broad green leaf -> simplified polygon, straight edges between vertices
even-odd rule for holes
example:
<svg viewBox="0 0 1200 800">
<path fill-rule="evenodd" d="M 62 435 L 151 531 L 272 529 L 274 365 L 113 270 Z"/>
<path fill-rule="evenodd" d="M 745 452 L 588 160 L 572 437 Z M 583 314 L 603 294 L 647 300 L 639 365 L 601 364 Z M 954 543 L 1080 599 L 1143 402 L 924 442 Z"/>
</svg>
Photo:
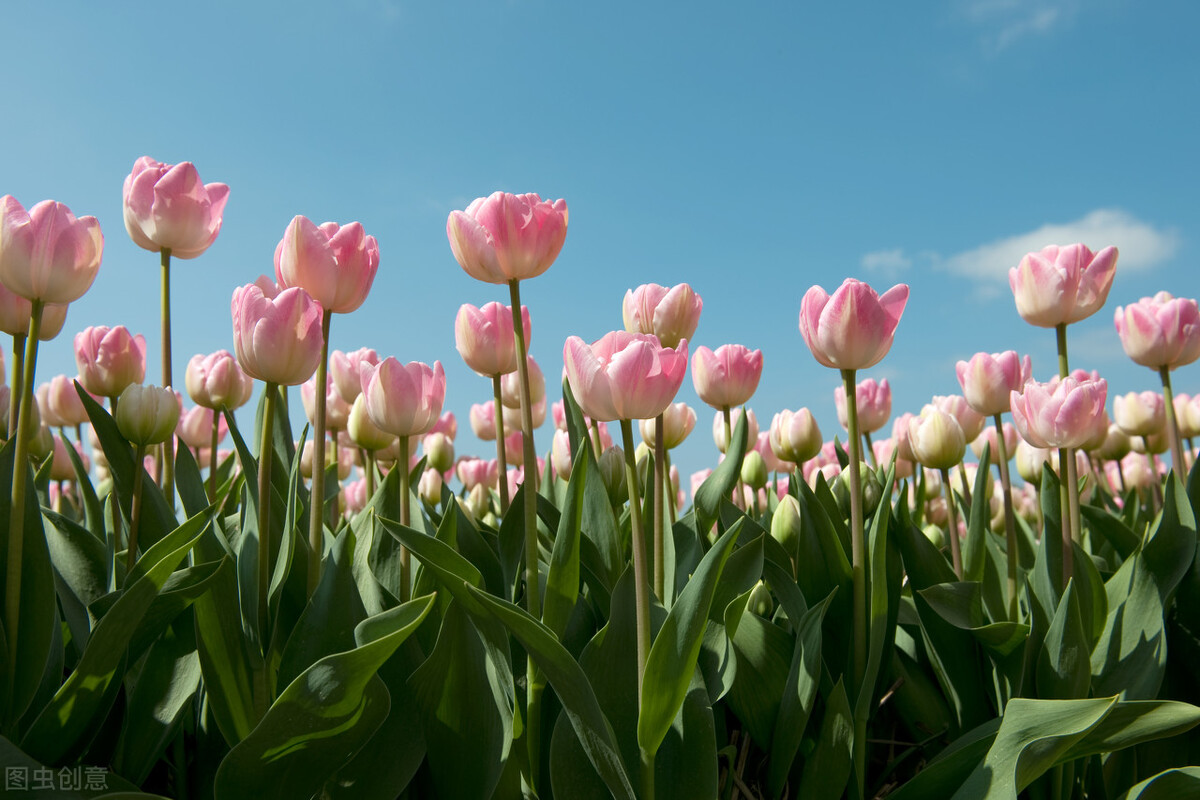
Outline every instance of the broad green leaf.
<svg viewBox="0 0 1200 800">
<path fill-rule="evenodd" d="M 1117 552 L 1123 560 L 1133 554 L 1139 547 L 1141 542 L 1140 537 L 1127 527 L 1120 518 L 1114 516 L 1103 509 L 1090 505 L 1082 505 L 1080 510 L 1082 519 L 1092 531 L 1099 533 Z"/>
<path fill-rule="evenodd" d="M 748 614 L 738 628 L 732 645 L 736 654 L 736 672 L 733 685 L 725 700 L 751 737 L 765 752 L 770 748 L 795 649 L 795 638 L 780 627 L 753 614 Z"/>
<path fill-rule="evenodd" d="M 966 779 L 986 756 L 994 741 L 1002 720 L 998 717 L 993 719 L 965 733 L 945 748 L 911 779 L 888 795 L 889 800 L 923 800 L 948 797 L 961 786 Z"/>
<path fill-rule="evenodd" d="M 698 659 L 710 606 L 724 567 L 740 532 L 740 523 L 727 531 L 705 557 L 672 608 L 650 649 L 643 678 L 642 701 L 638 723 L 638 743 L 644 752 L 656 752 L 684 700 Z"/>
<path fill-rule="evenodd" d="M 72 467 L 75 474 L 75 485 L 81 498 L 84 514 L 83 523 L 87 530 L 100 535 L 103 531 L 103 508 L 97 496 L 88 471 L 83 462 L 81 455 L 71 443 L 67 443 L 66 451 L 72 463 Z"/>
<path fill-rule="evenodd" d="M 89 531 L 66 517 L 51 511 L 43 510 L 44 518 L 52 524 L 45 527 L 45 538 L 65 619 L 70 629 L 73 642 L 80 654 L 90 635 L 91 625 L 88 607 L 107 593 L 110 563 L 105 544 Z"/>
<path fill-rule="evenodd" d="M 1045 699 L 1077 699 L 1086 697 L 1091 684 L 1090 647 L 1080 616 L 1073 579 L 1063 594 L 1054 617 L 1050 624 L 1038 656 L 1036 676 L 1036 685 L 1039 697 Z"/>
<path fill-rule="evenodd" d="M 190 516 L 198 513 L 209 505 L 205 483 L 198 466 L 189 447 L 176 440 L 178 444 L 174 455 L 175 485 L 180 497 L 186 514 Z"/>
<path fill-rule="evenodd" d="M 83 773 L 80 767 L 81 778 L 94 775 L 93 781 L 104 788 L 91 790 L 84 789 L 74 790 L 60 788 L 45 790 L 6 788 L 6 796 L 32 800 L 97 800 L 101 798 L 137 800 L 154 799 L 160 796 L 140 793 L 135 785 L 104 767 L 87 767 L 98 772 Z M 0 736 L 0 770 L 11 780 L 24 776 L 28 787 L 36 786 L 35 770 L 50 770 L 57 777 L 58 770 L 37 761 L 19 748 L 4 736 Z"/>
<path fill-rule="evenodd" d="M 807 760 L 797 795 L 800 800 L 836 800 L 844 795 L 852 772 L 853 720 L 844 685 L 839 678 L 828 698 L 816 749 Z"/>
<path fill-rule="evenodd" d="M 988 623 L 983 612 L 980 584 L 975 582 L 948 582 L 930 586 L 917 592 L 942 619 L 956 628 L 968 631 L 984 646 L 1001 656 L 1008 655 L 1025 641 L 1029 631 L 1028 625 L 1006 621 Z"/>
<path fill-rule="evenodd" d="M 967 518 L 967 530 L 962 549 L 962 556 L 965 580 L 983 583 L 986 554 L 985 547 L 986 538 L 990 535 L 990 508 L 986 496 L 991 481 L 990 468 L 990 445 L 985 443 L 983 452 L 980 458 L 971 493 L 971 502 L 964 512 Z M 962 497 L 955 491 L 951 490 L 951 496 L 958 500 L 960 507 L 964 505 Z M 951 483 L 955 483 L 953 475 Z"/>
<path fill-rule="evenodd" d="M 725 458 L 713 471 L 696 492 L 693 505 L 701 533 L 706 533 L 711 530 L 718 517 L 722 500 L 730 496 L 739 478 L 747 441 L 746 414 L 741 414 L 734 425 L 730 442 L 726 450 L 731 456 Z"/>
<path fill-rule="evenodd" d="M 1182 767 L 1163 771 L 1135 785 L 1119 796 L 1116 800 L 1179 800 L 1179 798 L 1200 796 L 1200 767 Z"/>
<path fill-rule="evenodd" d="M 553 547 L 543 600 L 542 621 L 553 633 L 556 638 L 561 640 L 580 589 L 580 544 L 583 509 L 583 491 L 591 471 L 585 447 L 576 455 L 567 489 L 567 493 Z"/>
</svg>

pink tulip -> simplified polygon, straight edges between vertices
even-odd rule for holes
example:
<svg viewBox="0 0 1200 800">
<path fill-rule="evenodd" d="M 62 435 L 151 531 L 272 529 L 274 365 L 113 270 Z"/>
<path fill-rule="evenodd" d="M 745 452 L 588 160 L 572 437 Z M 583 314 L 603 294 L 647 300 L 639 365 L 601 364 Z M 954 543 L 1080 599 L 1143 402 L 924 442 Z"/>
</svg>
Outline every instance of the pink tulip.
<svg viewBox="0 0 1200 800">
<path fill-rule="evenodd" d="M 914 416 L 911 412 L 905 412 L 894 421 L 890 438 L 894 441 L 898 458 L 914 463 L 915 458 L 908 439 L 908 427 Z"/>
<path fill-rule="evenodd" d="M 361 391 L 361 375 L 363 370 L 378 365 L 380 358 L 374 349 L 362 348 L 347 354 L 336 349 L 330 354 L 329 371 L 338 393 L 346 403 L 353 403 Z"/>
<path fill-rule="evenodd" d="M 32 305 L 30 301 L 12 292 L 0 282 L 0 331 L 15 336 L 27 336 L 32 314 Z M 57 337 L 65 322 L 68 308 L 67 304 L 48 304 L 44 306 L 38 337 L 40 341 L 50 341 Z"/>
<path fill-rule="evenodd" d="M 366 234 L 361 223 L 353 222 L 343 226 L 330 221 L 317 226 L 304 216 L 297 215 L 289 224 L 275 251 L 275 269 L 276 279 L 281 288 L 299 287 L 304 289 L 329 313 L 349 313 L 360 307 L 365 300 L 374 280 L 379 263 L 379 250 L 375 237 Z"/>
<path fill-rule="evenodd" d="M 57 375 L 47 384 L 46 399 L 49 410 L 53 415 L 62 420 L 62 424 L 68 426 L 75 426 L 87 423 L 89 418 L 77 391 L 73 379 L 65 375 Z"/>
<path fill-rule="evenodd" d="M 712 474 L 713 470 L 710 468 L 693 473 L 690 477 L 690 490 L 693 501 L 697 492 L 700 487 L 708 477 Z"/>
<path fill-rule="evenodd" d="M 469 304 L 462 304 L 455 320 L 455 334 L 456 348 L 468 367 L 485 377 L 516 372 L 518 366 L 511 307 L 492 301 L 479 308 Z M 531 337 L 529 310 L 523 305 L 521 311 L 525 339 L 527 348 Z"/>
<path fill-rule="evenodd" d="M 322 347 L 322 308 L 305 290 L 298 288 L 286 289 L 273 299 L 268 299 L 254 283 L 234 290 L 231 305 L 235 350 L 238 363 L 248 375 L 261 381 L 282 385 L 299 385 L 312 376 L 320 360 Z"/>
<path fill-rule="evenodd" d="M 982 431 L 987 421 L 982 415 L 973 409 L 963 395 L 951 395 L 947 396 L 933 396 L 932 405 L 954 417 L 964 435 L 966 442 L 973 441 Z"/>
<path fill-rule="evenodd" d="M 368 451 L 383 451 L 396 442 L 396 437 L 379 429 L 371 420 L 367 412 L 365 400 L 361 392 L 351 405 L 346 427 L 346 433 L 352 444 Z"/>
<path fill-rule="evenodd" d="M 1140 437 L 1149 436 L 1164 430 L 1166 419 L 1165 403 L 1163 397 L 1155 392 L 1145 391 L 1143 392 L 1132 392 L 1114 397 L 1113 402 L 1113 421 L 1127 435 Z"/>
<path fill-rule="evenodd" d="M 897 450 L 895 440 L 889 437 L 872 442 L 872 448 L 876 464 L 886 468 L 890 464 Z M 914 462 L 901 458 L 897 456 L 895 460 L 895 477 L 898 480 L 910 478 L 914 475 Z"/>
<path fill-rule="evenodd" d="M 508 466 L 522 466 L 524 462 L 523 436 L 520 430 L 510 428 L 503 441 L 506 464 Z"/>
<path fill-rule="evenodd" d="M 1153 298 L 1145 297 L 1134 304 L 1118 307 L 1115 313 L 1114 322 L 1125 352 L 1136 363 L 1157 370 L 1164 367 L 1172 370 L 1200 359 L 1200 310 L 1195 299 L 1176 298 L 1166 292 L 1158 292 Z"/>
<path fill-rule="evenodd" d="M 274 300 L 279 294 L 282 289 L 272 278 L 266 275 L 260 275 L 254 282 L 267 298 Z"/>
<path fill-rule="evenodd" d="M 68 443 L 61 436 L 54 436 L 53 441 L 54 447 L 53 451 L 50 477 L 51 481 L 72 481 L 76 479 L 73 463 L 66 448 L 70 446 L 74 447 L 83 464 L 85 472 L 90 469 L 88 457 L 84 454 L 81 442 Z"/>
<path fill-rule="evenodd" d="M 770 428 L 769 439 L 773 452 L 779 459 L 800 465 L 812 458 L 820 451 L 823 441 L 817 422 L 808 408 L 802 408 L 795 412 L 785 409 L 774 415 Z"/>
<path fill-rule="evenodd" d="M 692 373 L 694 387 L 701 400 L 717 409 L 730 408 L 744 404 L 756 391 L 762 372 L 763 358 L 761 349 L 752 351 L 740 344 L 727 344 L 719 347 L 715 351 L 703 346 L 697 348 L 693 356 Z"/>
<path fill-rule="evenodd" d="M 504 424 L 507 430 L 517 430 L 522 428 L 522 409 L 502 406 Z M 546 399 L 544 396 L 532 405 L 532 425 L 535 430 L 544 423 L 546 416 Z"/>
<path fill-rule="evenodd" d="M 1090 438 L 1105 408 L 1107 396 L 1107 383 L 1104 379 L 1077 381 L 1071 377 L 1062 379 L 1056 378 L 1048 383 L 1028 382 L 1021 392 L 1014 391 L 1009 394 L 1014 424 L 1025 441 L 1037 448 L 1077 448 Z"/>
<path fill-rule="evenodd" d="M 477 485 L 494 488 L 498 487 L 498 476 L 499 472 L 498 461 L 494 459 L 488 460 L 476 458 L 464 458 L 457 463 L 456 473 L 465 490 L 469 492 Z"/>
<path fill-rule="evenodd" d="M 684 402 L 670 404 L 663 412 L 664 422 L 664 445 L 666 449 L 673 449 L 683 442 L 695 427 L 697 417 L 695 411 Z M 649 447 L 654 447 L 656 418 L 644 419 L 640 422 L 640 431 L 643 439 Z"/>
<path fill-rule="evenodd" d="M 494 441 L 497 435 L 495 417 L 495 410 L 494 401 L 490 400 L 482 404 L 472 404 L 469 413 L 469 420 L 473 431 L 477 438 L 483 441 Z"/>
<path fill-rule="evenodd" d="M 352 470 L 355 453 L 351 450 L 339 447 L 337 457 L 337 472 L 339 481 L 348 478 Z M 312 479 L 312 472 L 314 444 L 313 440 L 309 439 L 305 443 L 301 456 L 301 475 L 306 478 Z M 333 464 L 330 453 L 326 452 L 327 465 Z"/>
<path fill-rule="evenodd" d="M 802 299 L 799 325 L 801 334 L 817 361 L 826 367 L 857 370 L 874 366 L 886 355 L 892 345 L 894 334 L 908 299 L 909 287 L 900 283 L 880 296 L 866 283 L 848 277 L 831 297 L 821 286 L 812 286 Z"/>
<path fill-rule="evenodd" d="M 432 435 L 436 433 L 444 434 L 448 440 L 453 441 L 457 435 L 457 420 L 455 414 L 450 411 L 446 411 L 439 417 L 437 421 L 431 429 L 428 435 Z"/>
<path fill-rule="evenodd" d="M 75 358 L 81 385 L 95 396 L 118 397 L 130 384 L 141 384 L 145 377 L 146 346 L 144 337 L 140 334 L 133 337 L 123 325 L 111 329 L 106 326 L 87 327 L 74 337 Z"/>
<path fill-rule="evenodd" d="M 216 410 L 224 409 L 235 410 L 243 405 L 250 399 L 253 389 L 253 381 L 239 366 L 235 357 L 226 350 L 219 350 L 208 355 L 195 355 L 189 360 L 185 374 L 185 386 L 193 402 L 200 406 Z"/>
<path fill-rule="evenodd" d="M 451 211 L 447 221 L 447 234 L 453 254 L 463 268 L 470 276 L 485 282 L 499 284 L 536 277 L 547 270 L 560 252 L 567 232 L 568 210 L 564 200 L 544 201 L 536 194 L 515 195 L 502 192 L 496 192 L 486 198 L 475 199 L 464 211 Z"/>
<path fill-rule="evenodd" d="M 725 429 L 723 412 L 717 412 L 714 416 L 712 429 L 714 442 L 719 452 L 725 453 L 728 446 Z M 760 431 L 756 416 L 752 409 L 746 409 L 747 429 L 747 451 L 753 448 Z M 731 436 L 742 414 L 742 407 L 732 408 L 730 415 L 730 426 L 729 435 Z"/>
<path fill-rule="evenodd" d="M 520 376 L 518 371 L 513 371 L 504 375 L 501 380 L 501 401 L 504 406 L 515 409 L 521 406 Z M 544 374 L 531 355 L 527 360 L 531 402 L 535 405 L 544 400 L 546 389 Z"/>
<path fill-rule="evenodd" d="M 41 420 L 41 425 L 50 428 L 57 428 L 65 426 L 66 422 L 62 419 L 50 405 L 49 398 L 49 394 L 51 387 L 49 383 L 43 383 L 35 390 L 35 400 Z"/>
<path fill-rule="evenodd" d="M 687 341 L 683 341 L 675 349 L 662 347 L 655 336 L 614 331 L 589 345 L 577 336 L 569 337 L 564 347 L 564 358 L 570 386 L 582 409 L 593 419 L 603 421 L 642 419 L 655 417 L 664 411 L 677 393 L 687 369 Z"/>
<path fill-rule="evenodd" d="M 334 430 L 346 430 L 351 406 L 342 397 L 336 388 L 332 376 L 327 376 L 326 406 L 325 411 L 326 428 Z M 302 384 L 300 392 L 302 404 L 309 422 L 315 426 L 316 399 L 315 376 Z"/>
<path fill-rule="evenodd" d="M 367 495 L 366 479 L 364 478 L 351 482 L 346 485 L 344 490 L 345 512 L 346 516 L 350 517 L 359 512 L 365 507 L 370 498 Z"/>
<path fill-rule="evenodd" d="M 184 162 L 174 165 L 158 162 L 145 155 L 136 161 L 123 186 L 124 224 L 133 242 L 144 249 L 156 252 L 168 248 L 176 258 L 189 259 L 199 256 L 213 244 L 221 228 L 224 208 L 228 198 L 229 187 L 221 183 L 202 184 L 198 172 L 192 163 Z"/>
<path fill-rule="evenodd" d="M 775 454 L 770 444 L 770 433 L 765 431 L 758 435 L 753 445 L 753 449 L 760 454 L 768 472 L 784 472 L 789 471 L 793 468 L 793 464 L 780 459 Z"/>
<path fill-rule="evenodd" d="M 421 362 L 402 364 L 393 357 L 388 357 L 378 365 L 363 372 L 362 382 L 368 416 L 381 430 L 399 437 L 421 435 L 431 430 L 438 420 L 444 402 L 446 383 L 445 374 L 439 360 L 431 367 Z"/>
<path fill-rule="evenodd" d="M 1118 255 L 1116 247 L 1107 247 L 1095 254 L 1082 243 L 1063 246 L 1051 245 L 1038 252 L 1025 255 L 1018 266 L 1009 270 L 1009 281 L 1018 312 L 1025 321 L 1040 327 L 1050 327 L 1077 322 L 1090 316 L 1103 306 L 1111 287 Z"/>
<path fill-rule="evenodd" d="M 857 384 L 856 391 L 859 431 L 869 433 L 882 429 L 890 419 L 892 404 L 892 394 L 887 378 L 877 383 L 873 378 L 868 378 Z M 845 388 L 838 385 L 833 393 L 839 422 L 843 428 L 848 430 L 848 424 Z"/>
<path fill-rule="evenodd" d="M 966 448 L 966 442 L 962 429 L 953 415 L 933 405 L 926 405 L 920 415 L 913 418 L 908 425 L 908 438 L 916 461 L 926 467 L 934 469 L 948 469 L 961 462 Z"/>
<path fill-rule="evenodd" d="M 998 456 L 998 443 L 995 426 L 987 426 L 971 443 L 972 450 L 978 458 L 982 456 L 984 445 L 988 445 L 990 449 L 990 457 L 994 464 Z M 1014 455 L 1018 440 L 1018 434 L 1014 426 L 1005 421 L 1002 426 L 1006 455 L 1011 460 Z"/>
<path fill-rule="evenodd" d="M 554 470 L 558 477 L 564 480 L 569 479 L 573 462 L 568 432 L 555 428 L 552 442 L 551 459 Z"/>
<path fill-rule="evenodd" d="M 197 405 L 181 414 L 176 430 L 176 434 L 189 448 L 205 448 L 210 447 L 213 427 L 214 410 L 209 408 Z M 228 432 L 228 427 L 224 415 L 220 414 L 217 418 L 218 422 L 218 442 L 223 441 Z"/>
<path fill-rule="evenodd" d="M 1021 388 L 1032 376 L 1031 360 L 1027 354 L 1022 360 L 1014 350 L 999 353 L 977 353 L 968 361 L 957 361 L 956 373 L 967 403 L 979 414 L 989 417 L 1009 411 L 1010 392 Z"/>
<path fill-rule="evenodd" d="M 96 277 L 103 253 L 103 237 L 98 221 L 90 216 L 77 219 L 66 205 L 48 200 L 38 203 L 28 211 L 11 195 L 0 196 L 0 281 L 13 293 L 30 301 L 39 300 L 49 304 L 65 304 L 75 301 L 89 289 Z"/>
<path fill-rule="evenodd" d="M 703 305 L 701 297 L 686 282 L 670 288 L 651 283 L 640 286 L 635 290 L 627 290 L 623 303 L 623 313 L 625 329 L 630 332 L 656 335 L 664 347 L 676 347 L 681 340 L 692 339 L 698 324 Z"/>
</svg>

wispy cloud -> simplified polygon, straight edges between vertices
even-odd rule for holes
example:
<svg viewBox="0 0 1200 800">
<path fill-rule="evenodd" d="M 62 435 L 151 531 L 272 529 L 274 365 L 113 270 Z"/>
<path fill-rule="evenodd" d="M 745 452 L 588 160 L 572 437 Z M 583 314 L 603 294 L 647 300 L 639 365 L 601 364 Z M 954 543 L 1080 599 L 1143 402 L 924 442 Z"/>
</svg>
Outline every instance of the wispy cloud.
<svg viewBox="0 0 1200 800">
<path fill-rule="evenodd" d="M 861 263 L 868 270 L 891 274 L 916 264 L 953 273 L 978 282 L 985 295 L 996 290 L 996 284 L 1006 284 L 1009 269 L 1017 265 L 1025 254 L 1039 250 L 1049 245 L 1082 242 L 1095 249 L 1113 245 L 1120 249 L 1120 266 L 1123 271 L 1149 269 L 1173 257 L 1179 249 L 1179 237 L 1176 231 L 1155 226 L 1119 209 L 1097 209 L 1076 220 L 1064 223 L 1047 223 L 1033 230 L 1000 238 L 948 256 L 926 250 L 909 257 L 902 248 L 874 251 L 863 256 Z"/>
<path fill-rule="evenodd" d="M 958 10 L 968 23 L 980 32 L 980 42 L 989 53 L 998 54 L 1023 39 L 1046 36 L 1070 25 L 1079 9 L 1079 0 L 959 0 Z"/>
</svg>

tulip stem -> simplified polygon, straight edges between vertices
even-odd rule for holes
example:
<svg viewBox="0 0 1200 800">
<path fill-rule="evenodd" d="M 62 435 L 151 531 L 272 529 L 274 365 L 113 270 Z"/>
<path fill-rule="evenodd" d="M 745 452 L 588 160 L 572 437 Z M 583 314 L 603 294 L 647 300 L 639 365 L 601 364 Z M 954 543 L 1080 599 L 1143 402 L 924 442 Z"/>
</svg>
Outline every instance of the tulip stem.
<svg viewBox="0 0 1200 800">
<path fill-rule="evenodd" d="M 636 601 L 636 621 L 638 676 L 638 698 L 640 710 L 643 696 L 642 683 L 651 642 L 650 615 L 650 604 L 647 592 L 649 581 L 647 573 L 645 540 L 641 515 L 637 510 L 640 506 L 640 499 L 631 423 L 629 420 L 620 420 L 626 467 L 626 478 L 629 489 L 629 499 L 631 506 L 632 544 Z"/>
<path fill-rule="evenodd" d="M 209 461 L 208 492 L 210 502 L 214 501 L 216 494 L 217 452 L 219 440 L 219 429 L 220 415 L 224 412 L 214 409 L 212 412 L 212 429 L 210 441 L 210 457 Z"/>
<path fill-rule="evenodd" d="M 1062 553 L 1062 587 L 1064 591 L 1068 582 L 1073 575 L 1073 548 L 1074 534 L 1071 523 L 1071 513 L 1072 497 L 1078 500 L 1077 487 L 1073 486 L 1069 474 L 1075 471 L 1069 468 L 1073 463 L 1073 454 L 1068 448 L 1059 448 L 1060 506 Z"/>
<path fill-rule="evenodd" d="M 494 425 L 496 433 L 498 472 L 500 477 L 498 483 L 501 518 L 507 513 L 510 501 L 508 489 L 504 423 L 502 411 L 501 386 L 501 375 L 492 375 L 493 393 L 493 407 Z"/>
<path fill-rule="evenodd" d="M 258 561 L 260 636 L 264 642 L 269 641 L 267 636 L 268 614 L 268 599 L 270 575 L 270 531 L 271 475 L 274 455 L 271 446 L 276 402 L 278 397 L 276 384 L 267 381 L 264 390 L 264 407 L 258 457 Z"/>
<path fill-rule="evenodd" d="M 1183 460 L 1182 446 L 1176 413 L 1175 413 L 1170 376 L 1170 367 L 1162 366 L 1159 371 L 1163 386 L 1163 391 L 1167 420 L 1169 443 L 1172 455 L 1173 467 L 1178 478 L 1186 483 L 1187 475 Z"/>
<path fill-rule="evenodd" d="M 730 458 L 730 452 L 732 432 L 731 415 L 731 410 L 729 406 L 723 406 L 722 409 L 724 428 L 725 456 Z M 742 508 L 747 505 L 745 498 L 744 484 L 739 470 L 737 478 L 734 502 L 738 508 Z"/>
<path fill-rule="evenodd" d="M 655 420 L 654 462 L 655 470 L 654 483 L 653 524 L 654 574 L 654 591 L 660 602 L 666 605 L 665 590 L 664 538 L 663 521 L 665 495 L 664 480 L 668 480 L 665 467 L 664 413 L 660 413 Z"/>
<path fill-rule="evenodd" d="M 375 489 L 375 451 L 368 449 L 363 451 L 364 475 L 366 493 L 366 497 L 368 501 L 373 497 Z"/>
<path fill-rule="evenodd" d="M 163 387 L 173 388 L 170 301 L 170 264 L 171 252 L 170 248 L 162 248 L 161 252 L 162 282 L 161 310 L 162 328 L 162 357 Z M 160 475 L 164 493 L 170 509 L 174 511 L 175 507 L 174 484 L 174 438 L 172 435 L 162 444 L 163 469 Z"/>
<path fill-rule="evenodd" d="M 10 404 L 8 426 L 8 438 L 14 438 L 18 419 L 20 400 L 23 393 L 23 385 L 24 357 L 27 340 L 27 334 L 13 335 L 13 362 L 12 387 L 10 395 Z"/>
<path fill-rule="evenodd" d="M 1061 323 L 1056 326 L 1056 333 L 1058 357 L 1059 375 L 1060 378 L 1065 378 L 1069 375 L 1067 342 L 1066 335 L 1066 323 Z"/>
<path fill-rule="evenodd" d="M 137 548 L 142 502 L 142 487 L 144 470 L 145 445 L 139 443 L 136 448 L 136 457 L 134 467 L 134 481 L 126 564 L 126 586 L 128 586 L 129 577 L 133 570 L 137 559 Z"/>
<path fill-rule="evenodd" d="M 326 455 L 325 440 L 326 434 L 327 374 L 329 335 L 332 312 L 325 308 L 322 318 L 322 342 L 320 359 L 318 363 L 315 377 L 314 398 L 315 402 L 311 490 L 309 514 L 309 546 L 308 593 L 311 598 L 319 582 L 324 546 L 324 498 Z"/>
<path fill-rule="evenodd" d="M 1006 541 L 1008 605 L 1009 617 L 1011 621 L 1018 622 L 1018 573 L 1016 529 L 1013 508 L 1011 482 L 1008 467 L 1008 456 L 1003 430 L 1001 414 L 997 413 L 993 418 L 996 431 L 997 447 L 996 460 L 1000 475 L 1002 486 Z"/>
<path fill-rule="evenodd" d="M 25 346 L 16 430 L 16 437 L 11 494 L 5 602 L 5 628 L 9 664 L 16 664 L 20 658 L 19 639 L 20 606 L 25 514 L 26 475 L 29 470 L 28 453 L 31 432 L 26 422 L 32 412 L 34 377 L 44 301 L 33 299 L 28 333 Z M 8 701 L 6 705 L 12 712 L 13 693 L 15 689 L 15 667 L 7 670 L 9 679 L 6 695 Z M 9 720 L 15 724 L 16 718 Z"/>
<path fill-rule="evenodd" d="M 410 527 L 410 498 L 409 435 L 402 435 L 398 437 L 399 443 L 399 452 L 395 468 L 399 470 L 400 522 L 405 527 Z M 401 569 L 401 602 L 407 602 L 411 595 L 411 557 L 407 547 L 401 545 L 400 553 Z"/>
<path fill-rule="evenodd" d="M 864 453 L 868 456 L 872 466 L 874 467 L 878 467 L 878 462 L 875 455 L 872 442 L 869 431 L 863 431 L 862 435 L 864 442 Z"/>
<path fill-rule="evenodd" d="M 955 574 L 960 581 L 963 577 L 963 572 L 961 552 L 961 546 L 958 534 L 958 517 L 956 500 L 948 469 L 940 468 L 947 505 L 948 521 L 947 539 L 950 546 L 952 563 Z"/>
<path fill-rule="evenodd" d="M 676 493 L 671 482 L 670 471 L 670 459 L 669 452 L 664 451 L 664 492 L 667 498 L 666 504 L 669 512 L 669 520 L 673 528 L 677 520 L 676 499 Z"/>
<path fill-rule="evenodd" d="M 595 456 L 598 461 L 603 452 L 602 443 L 602 439 L 600 433 L 600 424 L 597 420 L 592 420 L 588 431 L 589 439 L 592 443 Z"/>
<path fill-rule="evenodd" d="M 865 542 L 860 465 L 862 459 L 857 408 L 856 385 L 856 369 L 841 369 L 846 399 L 848 439 L 850 447 L 848 471 L 850 480 L 853 624 L 853 687 L 858 687 L 858 692 L 871 691 L 862 686 L 866 671 L 867 649 L 866 580 Z M 856 778 L 861 796 L 865 772 L 865 719 L 856 722 L 853 748 Z"/>
</svg>

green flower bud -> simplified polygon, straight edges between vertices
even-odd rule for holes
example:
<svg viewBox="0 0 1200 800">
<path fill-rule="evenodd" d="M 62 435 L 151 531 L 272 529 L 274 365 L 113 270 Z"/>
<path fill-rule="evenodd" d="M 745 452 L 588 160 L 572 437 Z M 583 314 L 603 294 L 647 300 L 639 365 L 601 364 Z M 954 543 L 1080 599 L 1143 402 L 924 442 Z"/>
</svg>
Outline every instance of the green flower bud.
<svg viewBox="0 0 1200 800">
<path fill-rule="evenodd" d="M 761 489 L 766 486 L 769 476 L 765 462 L 761 454 L 754 449 L 744 455 L 741 471 L 741 477 L 744 483 L 756 490 Z"/>
<path fill-rule="evenodd" d="M 882 486 L 876 472 L 865 463 L 859 463 L 860 480 L 863 496 L 862 510 L 864 521 L 876 510 L 882 497 Z M 848 517 L 850 513 L 850 488 L 849 465 L 840 474 L 831 487 L 833 493 L 843 514 Z"/>
<path fill-rule="evenodd" d="M 770 532 L 772 537 L 777 541 L 792 558 L 796 557 L 803 529 L 801 509 L 796 498 L 789 494 L 782 498 L 772 517 Z"/>
<path fill-rule="evenodd" d="M 180 403 L 172 389 L 148 385 L 130 384 L 122 392 L 118 400 L 115 417 L 118 429 L 127 440 L 136 446 L 146 446 L 165 442 L 173 435 L 180 416 Z"/>
<path fill-rule="evenodd" d="M 625 457 L 622 449 L 615 445 L 606 449 L 601 455 L 598 464 L 601 477 L 607 491 L 611 503 L 615 506 L 619 506 L 625 503 L 628 498 L 628 489 L 625 472 Z"/>
</svg>

